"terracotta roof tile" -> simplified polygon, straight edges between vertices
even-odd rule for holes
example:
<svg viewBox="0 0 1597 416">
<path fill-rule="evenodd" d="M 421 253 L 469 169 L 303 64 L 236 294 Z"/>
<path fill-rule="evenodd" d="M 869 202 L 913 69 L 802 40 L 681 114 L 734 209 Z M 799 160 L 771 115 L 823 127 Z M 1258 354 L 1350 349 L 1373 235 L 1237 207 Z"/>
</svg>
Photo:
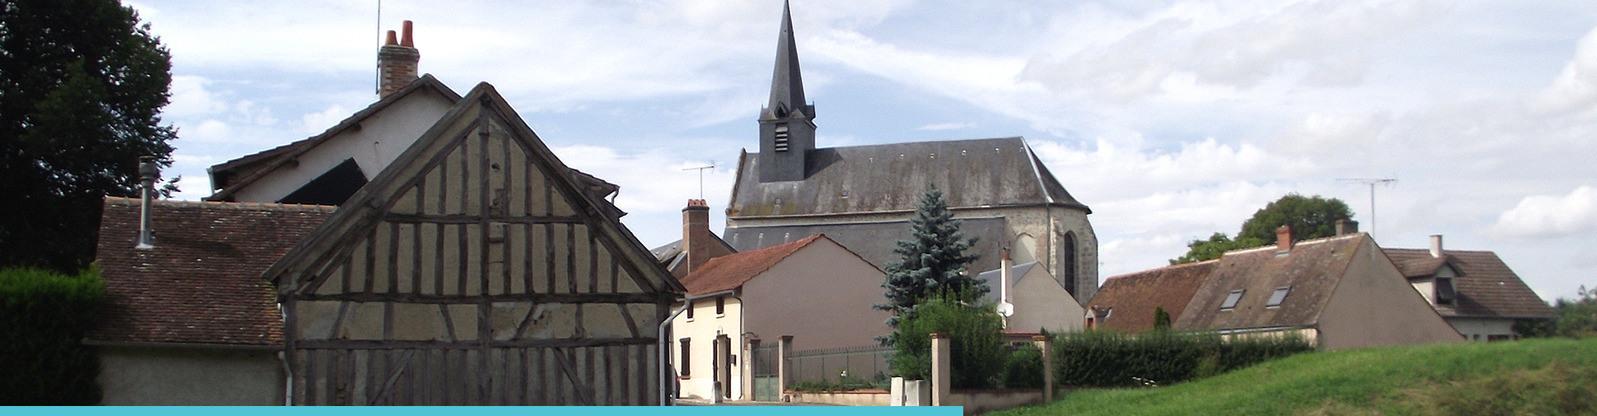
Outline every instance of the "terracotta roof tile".
<svg viewBox="0 0 1597 416">
<path fill-rule="evenodd" d="M 1439 308 L 1438 312 L 1450 317 L 1551 318 L 1555 316 L 1555 311 L 1533 291 L 1492 251 L 1445 250 L 1442 260 L 1432 256 L 1428 249 L 1384 249 L 1386 255 L 1399 265 L 1415 265 L 1437 263 L 1436 267 L 1429 267 L 1429 273 L 1416 272 L 1413 276 L 1406 267 L 1403 274 L 1408 277 L 1423 277 L 1433 275 L 1444 259 L 1462 274 L 1453 280 L 1457 297 L 1456 304 L 1451 308 Z"/>
<path fill-rule="evenodd" d="M 1195 292 L 1217 263 L 1217 259 L 1142 271 L 1109 278 L 1088 303 L 1087 309 L 1099 317 L 1095 324 L 1096 328 L 1124 332 L 1138 332 L 1152 329 L 1156 308 L 1162 308 L 1171 315 L 1172 322 L 1177 319 L 1192 299 Z"/>
<path fill-rule="evenodd" d="M 139 227 L 140 200 L 108 197 L 104 205 L 96 258 L 107 287 L 107 305 L 101 324 L 86 337 L 91 340 L 117 342 L 182 343 L 249 345 L 277 345 L 283 343 L 282 324 L 276 304 L 276 291 L 260 274 L 314 228 L 331 215 L 333 207 L 278 204 L 156 201 L 152 207 L 155 248 L 147 250 L 134 249 Z"/>
<path fill-rule="evenodd" d="M 707 262 L 700 268 L 680 280 L 689 295 L 696 295 L 737 288 L 782 260 L 815 241 L 825 238 L 831 240 L 820 233 L 797 241 L 756 250 L 731 254 L 715 258 Z"/>
</svg>

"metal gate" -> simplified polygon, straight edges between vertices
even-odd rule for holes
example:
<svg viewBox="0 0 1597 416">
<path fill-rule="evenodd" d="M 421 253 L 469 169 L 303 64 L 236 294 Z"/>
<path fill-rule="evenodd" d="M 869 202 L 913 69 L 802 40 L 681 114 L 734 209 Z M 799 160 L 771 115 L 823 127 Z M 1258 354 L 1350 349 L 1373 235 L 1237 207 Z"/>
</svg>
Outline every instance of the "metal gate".
<svg viewBox="0 0 1597 416">
<path fill-rule="evenodd" d="M 779 345 L 755 346 L 751 351 L 751 373 L 753 388 L 753 400 L 758 401 L 772 402 L 780 400 L 781 390 L 779 368 Z"/>
</svg>

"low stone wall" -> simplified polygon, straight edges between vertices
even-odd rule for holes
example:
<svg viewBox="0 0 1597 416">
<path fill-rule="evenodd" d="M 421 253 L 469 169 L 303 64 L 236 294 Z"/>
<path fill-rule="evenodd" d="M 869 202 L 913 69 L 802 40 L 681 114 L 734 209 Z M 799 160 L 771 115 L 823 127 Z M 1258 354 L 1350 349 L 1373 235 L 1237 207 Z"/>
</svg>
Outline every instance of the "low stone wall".
<svg viewBox="0 0 1597 416">
<path fill-rule="evenodd" d="M 805 392 L 789 391 L 784 394 L 786 401 L 797 403 L 815 403 L 854 406 L 889 406 L 890 393 L 882 390 L 860 390 L 845 392 Z"/>
<path fill-rule="evenodd" d="M 963 406 L 963 414 L 970 415 L 1044 403 L 1043 389 L 1016 389 L 1014 390 L 960 390 L 951 392 L 951 405 Z"/>
</svg>

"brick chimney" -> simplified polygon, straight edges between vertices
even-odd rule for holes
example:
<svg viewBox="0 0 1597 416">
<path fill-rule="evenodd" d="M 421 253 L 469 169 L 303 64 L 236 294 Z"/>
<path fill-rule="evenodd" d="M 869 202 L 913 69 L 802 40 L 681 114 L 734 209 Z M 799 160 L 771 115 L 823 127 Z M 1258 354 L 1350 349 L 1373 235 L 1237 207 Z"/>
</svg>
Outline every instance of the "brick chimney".
<svg viewBox="0 0 1597 416">
<path fill-rule="evenodd" d="M 709 209 L 705 200 L 701 199 L 688 199 L 688 205 L 683 210 L 683 226 L 682 249 L 687 260 L 685 272 L 691 272 L 711 259 L 720 251 L 713 247 L 715 238 L 709 230 Z"/>
<path fill-rule="evenodd" d="M 1289 252 L 1291 250 L 1293 241 L 1293 233 L 1291 227 L 1286 225 L 1281 225 L 1276 231 L 1278 243 L 1278 252 L 1283 253 Z"/>
<path fill-rule="evenodd" d="M 1358 231 L 1358 222 L 1352 220 L 1340 219 L 1335 222 L 1335 235 L 1340 236 L 1357 233 Z"/>
<path fill-rule="evenodd" d="M 403 88 L 418 78 L 419 74 L 418 68 L 419 52 L 414 46 L 412 35 L 412 21 L 404 20 L 402 27 L 402 36 L 396 36 L 395 31 L 388 31 L 385 45 L 379 50 L 378 63 L 380 74 L 379 92 L 380 98 L 385 98 Z"/>
</svg>

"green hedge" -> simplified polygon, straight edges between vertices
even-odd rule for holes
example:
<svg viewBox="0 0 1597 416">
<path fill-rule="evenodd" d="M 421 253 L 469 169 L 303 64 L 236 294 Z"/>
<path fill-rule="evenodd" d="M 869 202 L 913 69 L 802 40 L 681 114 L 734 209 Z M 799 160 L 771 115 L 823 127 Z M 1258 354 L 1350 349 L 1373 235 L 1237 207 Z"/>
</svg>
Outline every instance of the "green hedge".
<svg viewBox="0 0 1597 416">
<path fill-rule="evenodd" d="M 95 321 L 104 295 L 104 287 L 97 270 L 90 269 L 73 276 L 40 269 L 24 268 L 0 269 L 0 328 L 5 328 L 0 333 L 0 405 L 90 405 L 100 403 L 101 392 L 96 380 L 99 370 L 99 361 L 94 349 L 81 345 L 81 340 Z"/>
<path fill-rule="evenodd" d="M 1057 377 L 1061 385 L 1084 387 L 1122 387 L 1167 385 L 1209 376 L 1297 353 L 1314 350 L 1310 343 L 1296 336 L 1251 338 L 1225 342 L 1217 335 L 1162 331 L 1134 334 L 1089 331 L 1059 336 L 1054 343 L 1053 351 Z"/>
</svg>

